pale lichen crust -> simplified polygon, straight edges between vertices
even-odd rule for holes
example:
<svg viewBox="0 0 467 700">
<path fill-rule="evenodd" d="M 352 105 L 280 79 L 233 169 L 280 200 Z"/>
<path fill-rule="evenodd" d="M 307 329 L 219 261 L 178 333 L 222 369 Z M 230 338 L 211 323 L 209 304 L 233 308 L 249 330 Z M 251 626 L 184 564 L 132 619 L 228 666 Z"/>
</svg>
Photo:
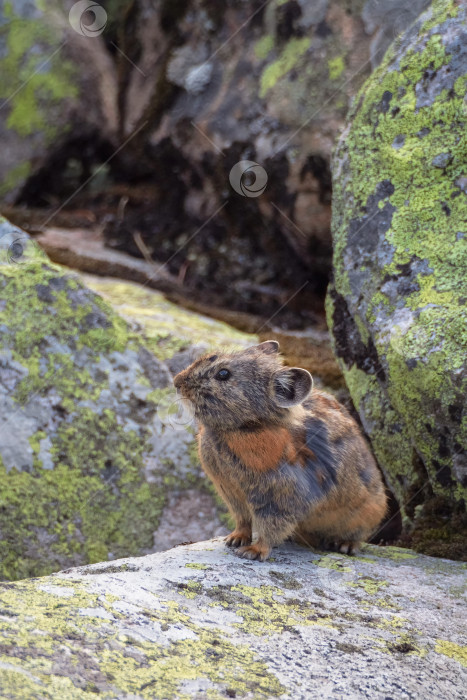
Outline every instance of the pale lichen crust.
<svg viewBox="0 0 467 700">
<path fill-rule="evenodd" d="M 317 552 L 291 544 L 282 546 L 273 552 L 275 561 L 262 564 L 238 560 L 219 539 L 144 557 L 85 567 L 34 580 L 0 585 L 0 684 L 3 698 L 14 700 L 27 697 L 56 698 L 126 697 L 143 698 L 242 698 L 252 700 L 275 697 L 313 698 L 317 682 L 326 684 L 329 697 L 378 697 L 382 687 L 388 697 L 395 697 L 402 686 L 406 697 L 445 697 L 462 700 L 465 657 L 459 612 L 463 602 L 448 591 L 461 585 L 465 571 L 461 563 L 441 562 L 405 550 L 400 558 L 395 549 L 382 558 L 378 547 L 368 546 L 359 558 Z"/>
</svg>

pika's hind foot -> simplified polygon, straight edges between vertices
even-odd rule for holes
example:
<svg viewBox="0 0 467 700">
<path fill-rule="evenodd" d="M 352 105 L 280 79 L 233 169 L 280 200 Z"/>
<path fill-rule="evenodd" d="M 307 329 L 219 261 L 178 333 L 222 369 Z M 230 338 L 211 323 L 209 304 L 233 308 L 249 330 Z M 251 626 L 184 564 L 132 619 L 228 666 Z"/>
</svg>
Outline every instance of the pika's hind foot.
<svg viewBox="0 0 467 700">
<path fill-rule="evenodd" d="M 231 533 L 225 539 L 226 546 L 236 548 L 242 546 L 251 545 L 252 535 L 251 531 L 244 529 L 236 529 Z"/>
<path fill-rule="evenodd" d="M 245 546 L 237 549 L 236 553 L 241 557 L 246 559 L 253 560 L 265 561 L 268 557 L 270 553 L 271 549 L 267 546 L 259 543 L 254 544 L 249 546 Z"/>
</svg>

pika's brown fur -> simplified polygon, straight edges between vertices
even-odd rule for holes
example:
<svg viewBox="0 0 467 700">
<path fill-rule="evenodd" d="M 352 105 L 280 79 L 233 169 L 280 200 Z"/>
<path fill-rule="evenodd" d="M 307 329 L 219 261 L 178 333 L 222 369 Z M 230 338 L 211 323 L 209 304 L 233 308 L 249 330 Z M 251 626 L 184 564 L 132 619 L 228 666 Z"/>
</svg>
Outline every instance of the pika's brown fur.
<svg viewBox="0 0 467 700">
<path fill-rule="evenodd" d="M 386 513 L 386 496 L 380 473 L 356 423 L 344 407 L 331 396 L 312 389 L 311 375 L 304 369 L 283 367 L 277 341 L 267 341 L 242 352 L 207 356 L 198 360 L 175 377 L 174 384 L 181 394 L 191 402 L 200 425 L 198 438 L 201 463 L 235 519 L 236 528 L 226 539 L 227 545 L 236 548 L 239 555 L 249 559 L 265 560 L 273 547 L 292 535 L 298 542 L 350 553 L 377 528 Z M 253 529 L 258 536 L 252 544 Z"/>
</svg>

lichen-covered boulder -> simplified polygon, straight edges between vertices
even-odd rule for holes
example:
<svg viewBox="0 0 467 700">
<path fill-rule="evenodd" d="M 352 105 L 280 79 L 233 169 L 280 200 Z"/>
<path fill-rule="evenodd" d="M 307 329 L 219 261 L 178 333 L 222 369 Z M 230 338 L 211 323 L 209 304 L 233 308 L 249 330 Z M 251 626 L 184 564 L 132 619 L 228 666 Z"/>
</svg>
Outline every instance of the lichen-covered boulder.
<svg viewBox="0 0 467 700">
<path fill-rule="evenodd" d="M 465 512 L 467 493 L 467 174 L 466 170 L 467 90 L 467 9 L 464 3 L 435 1 L 393 47 L 357 97 L 334 158 L 334 282 L 328 292 L 328 319 L 336 352 L 352 396 L 381 467 L 402 508 L 408 527 L 414 527 L 413 544 L 426 552 L 456 557 L 467 557 L 467 522 Z"/>
<path fill-rule="evenodd" d="M 100 100 L 95 98 L 98 87 L 99 68 L 90 54 L 96 43 L 87 45 L 90 50 L 87 54 L 82 51 L 84 37 L 73 31 L 68 21 L 68 6 L 55 0 L 44 3 L 39 0 L 10 0 L 0 4 L 0 140 L 2 144 L 0 163 L 0 200 L 10 202 L 14 201 L 30 177 L 37 175 L 48 162 L 52 152 L 57 153 L 63 143 L 72 135 L 77 142 L 104 120 L 105 111 Z M 95 84 L 93 92 L 83 89 L 91 83 Z"/>
<path fill-rule="evenodd" d="M 94 3 L 54 0 L 10 0 L 0 12 L 0 93 L 9 98 L 0 111 L 0 138 L 9 148 L 3 150 L 0 166 L 0 199 L 48 208 L 52 202 L 90 196 L 93 191 L 106 189 L 104 225 L 107 242 L 140 257 L 143 251 L 168 262 L 168 268 L 207 300 L 269 317 L 282 307 L 277 320 L 289 320 L 289 309 L 301 309 L 304 326 L 314 319 L 310 310 L 316 294 L 323 296 L 331 264 L 330 216 L 331 210 L 330 152 L 351 100 L 391 39 L 430 1 L 322 0 L 230 1 L 226 9 L 214 0 L 188 0 L 181 2 L 145 0 L 103 0 Z M 231 178 L 232 168 L 241 161 L 257 161 L 260 170 L 238 167 Z M 69 19 L 69 9 L 84 10 L 79 23 Z M 251 187 L 255 172 L 259 174 L 266 189 Z M 55 207 L 43 217 L 49 221 L 57 214 Z M 123 187 L 144 182 L 148 189 Z M 86 29 L 97 12 L 94 30 Z M 122 195 L 128 197 L 122 213 Z"/>
<path fill-rule="evenodd" d="M 99 296 L 58 266 L 51 264 L 24 232 L 2 219 L 0 223 L 0 580 L 48 573 L 62 567 L 151 551 L 173 543 L 213 534 L 220 525 L 197 459 L 193 425 L 186 419 L 178 420 L 171 372 L 189 363 L 203 329 L 207 342 L 223 339 L 226 346 L 243 347 L 255 340 L 210 319 L 203 320 L 188 312 L 180 312 L 151 291 L 145 293 L 153 322 L 151 330 L 146 329 L 147 343 Z M 174 521 L 173 509 L 180 511 L 180 499 L 191 502 L 191 522 L 185 523 L 180 512 Z M 127 286 L 126 301 L 131 300 L 131 285 Z M 205 529 L 196 529 L 196 522 L 204 524 Z M 166 535 L 157 534 L 161 524 Z M 197 497 L 201 504 L 196 510 Z"/>
<path fill-rule="evenodd" d="M 231 698 L 254 700 L 270 698 L 351 698 L 464 699 L 467 680 L 467 653 L 462 613 L 465 606 L 465 565 L 447 560 L 437 560 L 402 549 L 367 546 L 360 557 L 318 553 L 292 544 L 282 545 L 268 563 L 241 561 L 217 539 L 136 559 L 128 559 L 67 571 L 49 577 L 0 586 L 0 686 L 4 700 L 35 698 L 79 700 L 93 697 L 147 699 Z"/>
</svg>

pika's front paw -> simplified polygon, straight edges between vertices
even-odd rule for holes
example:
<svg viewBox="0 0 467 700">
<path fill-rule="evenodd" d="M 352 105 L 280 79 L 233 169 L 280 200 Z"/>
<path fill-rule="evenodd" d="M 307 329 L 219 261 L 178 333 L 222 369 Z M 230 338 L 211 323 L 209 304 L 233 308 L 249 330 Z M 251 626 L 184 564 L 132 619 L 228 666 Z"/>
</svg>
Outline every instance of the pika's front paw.
<svg viewBox="0 0 467 700">
<path fill-rule="evenodd" d="M 225 538 L 225 542 L 228 547 L 238 548 L 238 547 L 247 545 L 251 544 L 252 534 L 251 536 L 251 531 L 244 530 L 240 530 L 236 529 L 229 535 Z"/>
<path fill-rule="evenodd" d="M 331 551 L 335 551 L 343 554 L 352 555 L 358 550 L 359 546 L 359 542 L 349 541 L 339 541 L 332 543 Z"/>
<path fill-rule="evenodd" d="M 252 545 L 239 548 L 236 553 L 241 557 L 247 559 L 252 560 L 256 560 L 265 561 L 268 557 L 271 551 L 269 547 L 257 543 Z"/>
</svg>

